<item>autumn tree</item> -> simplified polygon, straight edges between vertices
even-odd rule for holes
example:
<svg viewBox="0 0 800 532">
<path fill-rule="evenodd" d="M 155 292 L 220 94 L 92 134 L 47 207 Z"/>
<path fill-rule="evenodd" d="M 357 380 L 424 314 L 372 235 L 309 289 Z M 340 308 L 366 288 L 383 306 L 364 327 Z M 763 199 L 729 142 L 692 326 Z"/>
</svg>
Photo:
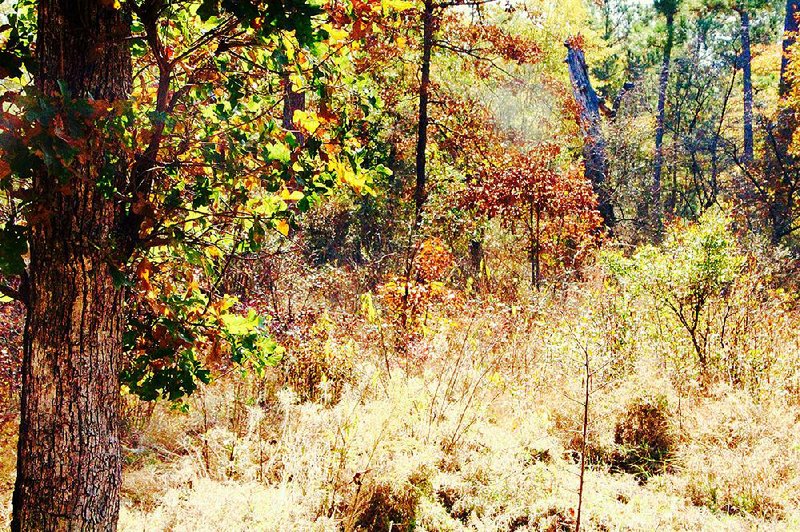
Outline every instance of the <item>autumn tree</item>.
<svg viewBox="0 0 800 532">
<path fill-rule="evenodd" d="M 796 2 L 787 2 L 784 21 L 779 83 L 778 88 L 778 110 L 773 117 L 764 117 L 764 144 L 763 159 L 759 165 L 742 165 L 741 170 L 745 182 L 741 196 L 745 205 L 753 208 L 764 222 L 772 243 L 777 245 L 785 242 L 798 228 L 797 194 L 800 189 L 800 166 L 798 162 L 795 135 L 797 123 L 798 91 L 794 81 L 797 68 L 796 54 L 797 14 L 798 6 Z"/>
<path fill-rule="evenodd" d="M 381 28 L 367 38 L 368 46 L 355 60 L 360 72 L 371 75 L 387 117 L 386 128 L 376 134 L 389 142 L 393 169 L 397 178 L 410 177 L 410 219 L 403 243 L 403 265 L 409 297 L 418 239 L 425 220 L 423 212 L 433 190 L 438 186 L 431 178 L 432 170 L 443 173 L 451 171 L 462 173 L 472 164 L 472 160 L 493 153 L 493 125 L 489 119 L 480 125 L 475 118 L 484 115 L 468 95 L 457 94 L 445 80 L 444 72 L 437 75 L 431 68 L 438 66 L 444 71 L 447 65 L 458 65 L 462 72 L 476 79 L 511 78 L 509 70 L 539 61 L 541 49 L 532 39 L 508 31 L 496 24 L 497 12 L 488 11 L 490 2 L 386 2 L 399 10 L 396 18 L 384 16 L 383 7 L 375 3 L 358 4 L 359 26 Z M 414 94 L 413 103 L 408 94 Z"/>
<path fill-rule="evenodd" d="M 763 0 L 710 0 L 705 4 L 712 14 L 724 17 L 731 13 L 735 13 L 738 19 L 737 30 L 740 47 L 740 51 L 736 64 L 742 74 L 742 98 L 743 102 L 742 127 L 743 140 L 741 154 L 742 162 L 746 164 L 752 163 L 754 158 L 753 101 L 752 60 L 753 60 L 751 47 L 753 43 L 752 26 L 751 18 L 755 15 L 763 14 L 765 8 L 770 7 L 770 2 Z"/>
<path fill-rule="evenodd" d="M 210 377 L 197 355 L 204 344 L 224 345 L 236 360 L 267 364 L 276 349 L 260 322 L 231 315 L 232 300 L 219 292 L 219 277 L 233 255 L 262 247 L 270 234 L 287 234 L 294 211 L 307 209 L 318 194 L 340 183 L 357 186 L 370 176 L 357 167 L 357 140 L 324 111 L 337 103 L 329 96 L 318 100 L 319 112 L 302 109 L 292 93 L 326 93 L 333 57 L 343 49 L 348 21 L 327 23 L 322 9 L 299 0 L 284 2 L 228 2 L 104 1 L 20 0 L 12 13 L 0 73 L 9 80 L 0 99 L 0 181 L 4 212 L 2 274 L 17 278 L 1 289 L 27 305 L 19 450 L 12 525 L 13 530 L 114 530 L 117 524 L 121 467 L 119 423 L 120 377 L 145 399 L 181 397 Z M 294 132 L 286 130 L 282 107 L 290 110 Z M 284 95 L 295 101 L 281 107 Z"/>
<path fill-rule="evenodd" d="M 797 160 L 790 146 L 797 126 L 796 107 L 792 97 L 797 91 L 792 72 L 797 69 L 796 52 L 796 37 L 799 29 L 798 14 L 800 10 L 800 3 L 794 0 L 787 0 L 783 35 L 779 89 L 781 105 L 777 118 L 777 123 L 768 133 L 771 146 L 777 168 L 770 169 L 776 176 L 766 180 L 766 189 L 768 216 L 771 222 L 773 243 L 778 243 L 798 228 L 795 224 L 796 212 L 797 192 L 800 185 L 800 175 Z"/>
<path fill-rule="evenodd" d="M 560 147 L 553 144 L 543 144 L 522 152 L 511 150 L 501 165 L 484 168 L 481 174 L 470 180 L 462 201 L 489 217 L 498 217 L 505 226 L 510 228 L 521 222 L 526 234 L 526 245 L 531 271 L 531 285 L 538 289 L 543 278 L 544 265 L 552 274 L 576 267 L 581 261 L 581 253 L 597 239 L 602 220 L 597 210 L 597 199 L 590 184 L 577 167 L 559 168 Z"/>
<path fill-rule="evenodd" d="M 514 35 L 485 20 L 483 16 L 484 5 L 491 3 L 484 0 L 462 0 L 439 2 L 425 0 L 420 15 L 422 23 L 422 34 L 420 68 L 419 101 L 417 124 L 417 143 L 415 153 L 415 167 L 416 177 L 414 197 L 415 205 L 415 225 L 419 224 L 419 218 L 427 196 L 428 179 L 426 168 L 430 117 L 428 107 L 431 94 L 431 68 L 432 54 L 435 49 L 444 54 L 455 54 L 486 73 L 486 69 L 494 68 L 502 70 L 496 61 L 506 61 L 518 64 L 534 63 L 540 58 L 540 49 L 538 44 L 521 36 Z M 458 7 L 472 9 L 477 23 L 469 23 L 463 15 L 449 13 L 450 9 Z"/>
</svg>

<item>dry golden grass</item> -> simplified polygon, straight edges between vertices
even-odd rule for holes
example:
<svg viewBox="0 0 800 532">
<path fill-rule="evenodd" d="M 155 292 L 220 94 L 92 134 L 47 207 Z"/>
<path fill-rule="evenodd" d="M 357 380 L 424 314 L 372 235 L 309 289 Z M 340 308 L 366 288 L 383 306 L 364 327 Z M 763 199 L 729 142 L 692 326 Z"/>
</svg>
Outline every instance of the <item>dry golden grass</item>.
<svg viewBox="0 0 800 532">
<path fill-rule="evenodd" d="M 794 437 L 799 427 L 794 396 L 783 387 L 761 386 L 757 394 L 729 386 L 721 376 L 708 391 L 693 385 L 676 359 L 677 349 L 662 351 L 669 339 L 642 332 L 653 325 L 619 309 L 620 302 L 590 283 L 571 293 L 542 297 L 535 307 L 510 309 L 499 304 L 454 317 L 429 318 L 425 335 L 404 354 L 410 361 L 386 352 L 367 332 L 334 334 L 326 349 L 348 349 L 353 353 L 355 382 L 344 383 L 339 401 L 301 402 L 297 393 L 278 385 L 221 381 L 205 389 L 186 415 L 159 407 L 143 428 L 143 441 L 161 442 L 165 450 L 127 470 L 121 530 L 388 530 L 561 530 L 573 527 L 579 469 L 575 461 L 575 431 L 581 427 L 581 357 L 588 352 L 596 380 L 590 400 L 590 447 L 596 456 L 585 477 L 584 524 L 586 530 L 795 530 L 800 528 L 800 453 Z M 661 474 L 621 472 L 615 464 L 624 451 L 614 438 L 620 424 L 629 423 L 631 404 L 656 398 L 663 406 L 675 447 Z M 774 365 L 772 379 L 786 378 L 793 365 Z M 354 352 L 349 341 L 353 337 L 366 339 Z M 389 356 L 391 372 L 385 370 L 385 356 Z"/>
<path fill-rule="evenodd" d="M 646 299 L 618 289 L 599 272 L 568 288 L 524 295 L 527 304 L 504 304 L 485 298 L 461 307 L 446 304 L 430 309 L 419 329 L 407 337 L 385 325 L 397 321 L 377 304 L 377 315 L 355 319 L 351 313 L 319 313 L 324 323 L 310 325 L 318 333 L 288 365 L 260 378 L 230 373 L 190 398 L 188 414 L 162 403 L 151 407 L 126 396 L 125 471 L 121 531 L 351 530 L 504 531 L 573 529 L 576 510 L 586 363 L 591 373 L 587 468 L 583 505 L 583 529 L 600 531 L 699 530 L 800 530 L 800 446 L 797 442 L 800 381 L 800 315 L 782 291 L 754 293 L 736 285 L 714 305 L 727 312 L 723 338 L 716 313 L 709 321 L 711 363 L 702 382 L 690 346 L 680 328 Z M 13 470 L 13 429 L 3 443 L 2 486 L 10 487 Z M 4 489 L 2 502 L 7 506 L 11 491 Z"/>
<path fill-rule="evenodd" d="M 13 492 L 16 467 L 16 454 L 18 425 L 15 419 L 0 420 L 0 506 L 3 512 L 3 525 L 7 527 L 10 521 L 11 503 L 11 499 Z"/>
</svg>

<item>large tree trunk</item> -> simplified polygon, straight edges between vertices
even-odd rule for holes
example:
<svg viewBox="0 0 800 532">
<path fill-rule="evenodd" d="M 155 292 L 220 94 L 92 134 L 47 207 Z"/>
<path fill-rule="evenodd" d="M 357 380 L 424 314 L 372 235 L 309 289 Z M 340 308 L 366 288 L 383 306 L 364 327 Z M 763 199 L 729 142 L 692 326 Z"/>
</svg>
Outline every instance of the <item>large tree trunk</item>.
<svg viewBox="0 0 800 532">
<path fill-rule="evenodd" d="M 598 197 L 598 209 L 607 227 L 613 228 L 615 224 L 615 219 L 613 207 L 607 187 L 607 168 L 606 145 L 601 125 L 600 112 L 600 101 L 590 82 L 583 51 L 568 40 L 565 44 L 568 50 L 566 59 L 572 84 L 574 97 L 580 109 L 579 123 L 583 136 L 583 154 L 586 178 L 590 181 L 594 190 Z"/>
<path fill-rule="evenodd" d="M 118 414 L 119 392 L 118 374 L 122 349 L 123 299 L 112 280 L 110 260 L 118 248 L 115 234 L 122 212 L 118 204 L 105 196 L 96 186 L 103 154 L 88 154 L 85 162 L 72 164 L 70 180 L 65 184 L 56 176 L 42 172 L 33 178 L 34 205 L 29 209 L 30 245 L 30 287 L 24 347 L 22 399 L 17 478 L 13 500 L 13 531 L 115 530 L 118 516 L 121 469 Z M 73 98 L 92 98 L 112 101 L 128 98 L 131 82 L 131 62 L 127 42 L 130 32 L 129 15 L 102 0 L 40 0 L 38 7 L 38 35 L 36 48 L 39 65 L 35 86 L 46 96 L 59 96 L 58 82 L 63 82 Z M 117 186 L 123 184 L 126 163 L 120 163 Z"/>
<path fill-rule="evenodd" d="M 656 231 L 660 233 L 662 221 L 661 188 L 661 178 L 664 158 L 663 153 L 663 141 L 665 125 L 665 106 L 670 68 L 671 54 L 674 38 L 674 19 L 672 15 L 667 15 L 666 21 L 667 29 L 667 40 L 664 47 L 661 71 L 660 71 L 655 140 L 654 172 L 651 193 L 654 212 L 653 215 Z"/>
<path fill-rule="evenodd" d="M 751 74 L 750 24 L 749 15 L 745 8 L 740 8 L 739 12 L 741 23 L 741 43 L 742 47 L 741 62 L 743 77 L 743 138 L 744 142 L 743 155 L 742 159 L 744 163 L 749 163 L 753 161 L 753 93 Z"/>
</svg>

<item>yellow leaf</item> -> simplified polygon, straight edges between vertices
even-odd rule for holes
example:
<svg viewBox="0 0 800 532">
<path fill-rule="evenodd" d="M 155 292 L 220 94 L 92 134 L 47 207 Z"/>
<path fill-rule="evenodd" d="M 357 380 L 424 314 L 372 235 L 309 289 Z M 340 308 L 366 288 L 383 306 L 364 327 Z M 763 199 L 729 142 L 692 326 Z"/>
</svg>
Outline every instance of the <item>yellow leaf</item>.
<svg viewBox="0 0 800 532">
<path fill-rule="evenodd" d="M 391 10 L 401 12 L 414 7 L 414 3 L 409 1 L 401 0 L 382 0 L 381 4 L 384 10 Z"/>
<path fill-rule="evenodd" d="M 293 116 L 293 120 L 295 124 L 304 129 L 310 134 L 312 134 L 320 127 L 320 121 L 314 112 L 308 112 L 301 110 L 295 110 Z"/>
<path fill-rule="evenodd" d="M 297 190 L 290 192 L 285 188 L 281 190 L 280 196 L 282 200 L 287 201 L 298 201 L 304 197 L 304 195 L 301 191 Z"/>
<path fill-rule="evenodd" d="M 288 236 L 289 229 L 289 225 L 287 221 L 282 219 L 280 219 L 275 222 L 275 227 L 278 232 L 285 236 Z"/>
<path fill-rule="evenodd" d="M 295 55 L 295 50 L 294 46 L 292 42 L 285 33 L 282 38 L 283 43 L 285 48 L 287 58 L 291 63 L 294 59 Z"/>
<path fill-rule="evenodd" d="M 294 73 L 289 75 L 289 80 L 292 85 L 292 90 L 295 92 L 299 92 L 303 89 L 305 81 L 301 75 Z"/>
<path fill-rule="evenodd" d="M 229 333 L 235 335 L 244 335 L 250 333 L 258 327 L 259 323 L 258 315 L 256 314 L 254 310 L 250 309 L 247 316 L 232 314 L 226 314 L 221 316 L 221 321 Z"/>
<path fill-rule="evenodd" d="M 225 311 L 231 308 L 238 302 L 238 297 L 226 294 L 222 298 L 218 303 L 218 309 L 221 311 Z"/>
<path fill-rule="evenodd" d="M 332 44 L 340 42 L 346 40 L 348 35 L 347 31 L 335 28 L 334 28 L 332 24 L 329 23 L 322 25 L 322 29 L 326 30 L 329 36 L 328 41 Z"/>
</svg>

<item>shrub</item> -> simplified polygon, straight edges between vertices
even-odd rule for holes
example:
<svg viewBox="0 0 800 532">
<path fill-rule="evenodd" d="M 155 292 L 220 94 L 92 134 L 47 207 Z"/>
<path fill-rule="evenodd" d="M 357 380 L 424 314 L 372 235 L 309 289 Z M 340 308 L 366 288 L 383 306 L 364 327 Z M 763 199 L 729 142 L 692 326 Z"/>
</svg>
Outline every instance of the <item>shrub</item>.
<svg viewBox="0 0 800 532">
<path fill-rule="evenodd" d="M 287 354 L 281 365 L 286 384 L 294 390 L 302 401 L 319 401 L 331 403 L 338 401 L 345 384 L 353 379 L 353 358 L 344 346 L 337 345 L 331 337 L 333 322 L 327 314 L 316 316 L 309 315 L 301 328 L 305 330 L 299 337 L 286 337 Z"/>
<path fill-rule="evenodd" d="M 389 484 L 379 484 L 368 488 L 370 496 L 359 509 L 355 529 L 366 531 L 381 531 L 396 530 L 400 532 L 413 530 L 415 526 L 415 511 L 419 498 L 418 493 L 413 489 L 393 489 Z"/>
<path fill-rule="evenodd" d="M 648 476 L 666 471 L 669 467 L 674 450 L 674 439 L 671 431 L 666 400 L 662 398 L 640 399 L 631 404 L 617 423 L 615 428 L 614 441 L 620 448 L 615 454 L 613 466 L 636 475 L 638 479 L 645 480 Z"/>
<path fill-rule="evenodd" d="M 708 375 L 710 341 L 718 333 L 712 326 L 713 317 L 711 310 L 712 303 L 719 298 L 724 298 L 730 285 L 739 275 L 745 262 L 745 255 L 738 250 L 734 236 L 730 230 L 730 220 L 720 209 L 713 209 L 706 212 L 697 223 L 679 221 L 668 227 L 665 241 L 658 247 L 647 245 L 642 247 L 629 259 L 616 252 L 604 253 L 604 262 L 622 285 L 636 293 L 646 294 L 654 301 L 657 312 L 675 320 L 690 342 L 704 380 Z"/>
</svg>

